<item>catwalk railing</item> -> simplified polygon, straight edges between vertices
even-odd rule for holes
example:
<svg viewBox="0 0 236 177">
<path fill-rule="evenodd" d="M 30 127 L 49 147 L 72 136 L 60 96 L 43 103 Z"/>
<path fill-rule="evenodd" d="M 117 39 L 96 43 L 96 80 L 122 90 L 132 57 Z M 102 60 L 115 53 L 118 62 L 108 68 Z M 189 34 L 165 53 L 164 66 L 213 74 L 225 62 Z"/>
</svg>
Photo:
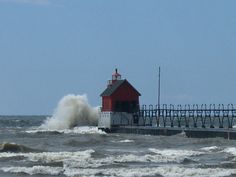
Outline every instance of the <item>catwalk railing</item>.
<svg viewBox="0 0 236 177">
<path fill-rule="evenodd" d="M 149 105 L 150 106 L 144 105 L 141 106 L 138 112 L 134 113 L 134 124 L 138 125 L 147 126 L 175 127 L 185 127 L 189 128 L 191 127 L 196 128 L 200 127 L 205 128 L 233 128 L 234 124 L 236 124 L 236 109 L 232 103 L 227 105 L 221 104 L 217 105 L 213 104 L 208 105 L 204 104 L 200 105 L 196 104 L 192 105 L 168 105 L 164 104 L 164 105 L 157 106 Z"/>
</svg>

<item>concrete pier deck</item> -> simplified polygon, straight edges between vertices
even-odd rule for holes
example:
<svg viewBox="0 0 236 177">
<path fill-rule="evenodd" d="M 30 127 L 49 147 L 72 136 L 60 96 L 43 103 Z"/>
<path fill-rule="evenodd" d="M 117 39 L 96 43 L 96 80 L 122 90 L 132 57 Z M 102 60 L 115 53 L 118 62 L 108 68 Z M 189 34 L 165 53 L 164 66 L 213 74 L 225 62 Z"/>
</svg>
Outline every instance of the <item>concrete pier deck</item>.
<svg viewBox="0 0 236 177">
<path fill-rule="evenodd" d="M 134 134 L 153 135 L 161 135 L 168 136 L 175 135 L 180 133 L 185 132 L 186 136 L 190 138 L 210 138 L 223 137 L 221 138 L 236 140 L 236 129 L 232 128 L 231 129 L 221 128 L 188 128 L 162 127 L 142 126 L 120 126 L 118 127 L 113 127 L 110 129 L 105 130 L 106 132 L 111 133 L 121 133 Z"/>
</svg>

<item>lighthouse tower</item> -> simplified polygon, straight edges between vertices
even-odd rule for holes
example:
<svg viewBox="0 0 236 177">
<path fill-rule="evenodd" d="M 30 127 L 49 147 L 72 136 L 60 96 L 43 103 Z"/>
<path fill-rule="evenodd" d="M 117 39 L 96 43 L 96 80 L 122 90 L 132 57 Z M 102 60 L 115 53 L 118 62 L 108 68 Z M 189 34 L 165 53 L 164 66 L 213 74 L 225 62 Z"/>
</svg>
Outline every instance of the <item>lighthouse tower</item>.
<svg viewBox="0 0 236 177">
<path fill-rule="evenodd" d="M 139 96 L 142 96 L 141 95 L 126 79 L 122 79 L 120 74 L 119 74 L 117 69 L 115 69 L 115 71 L 112 75 L 112 79 L 108 81 L 107 87 L 102 93 L 100 96 L 102 97 L 102 106 L 98 124 L 99 128 L 105 129 L 109 129 L 113 126 L 118 126 L 131 125 L 133 124 L 132 119 L 133 121 L 133 113 L 137 112 L 139 108 Z"/>
</svg>

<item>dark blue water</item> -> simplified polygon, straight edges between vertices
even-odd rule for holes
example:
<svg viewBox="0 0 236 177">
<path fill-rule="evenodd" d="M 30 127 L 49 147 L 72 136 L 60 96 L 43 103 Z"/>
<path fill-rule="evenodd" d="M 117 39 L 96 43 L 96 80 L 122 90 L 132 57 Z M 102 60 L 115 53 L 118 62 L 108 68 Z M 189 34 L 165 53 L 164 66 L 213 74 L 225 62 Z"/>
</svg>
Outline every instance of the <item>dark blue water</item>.
<svg viewBox="0 0 236 177">
<path fill-rule="evenodd" d="M 232 176 L 236 176 L 236 141 L 219 138 L 203 139 L 194 139 L 188 138 L 183 134 L 168 137 L 164 136 L 153 136 L 122 134 L 106 134 L 98 130 L 97 127 L 76 127 L 72 129 L 64 130 L 39 130 L 38 128 L 46 118 L 46 116 L 0 116 L 0 176 L 5 177 L 21 177 L 25 176 L 40 177 L 49 177 L 53 176 L 66 177 L 95 176 L 125 176 L 129 177 L 144 176 L 167 176 L 174 177 L 197 176 L 201 177 Z"/>
</svg>

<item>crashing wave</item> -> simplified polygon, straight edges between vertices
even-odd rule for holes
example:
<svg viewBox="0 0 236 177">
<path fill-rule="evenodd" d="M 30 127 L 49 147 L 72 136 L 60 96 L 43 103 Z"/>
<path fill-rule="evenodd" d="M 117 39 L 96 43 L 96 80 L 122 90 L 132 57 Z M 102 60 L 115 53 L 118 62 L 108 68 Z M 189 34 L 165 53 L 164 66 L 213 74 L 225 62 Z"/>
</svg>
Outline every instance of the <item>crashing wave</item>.
<svg viewBox="0 0 236 177">
<path fill-rule="evenodd" d="M 192 158 L 199 155 L 205 154 L 208 152 L 188 150 L 168 149 L 158 149 L 150 148 L 149 153 L 141 155 L 133 154 L 126 153 L 121 155 L 112 155 L 102 158 L 94 158 L 93 154 L 96 152 L 92 149 L 82 151 L 72 152 L 55 152 L 23 153 L 0 153 L 0 158 L 13 157 L 13 158 L 21 156 L 26 161 L 45 164 L 44 166 L 20 167 L 1 167 L 0 170 L 11 173 L 24 173 L 32 175 L 36 174 L 49 175 L 64 175 L 69 177 L 82 176 L 95 176 L 98 174 L 102 176 L 123 176 L 127 177 L 138 176 L 156 176 L 160 175 L 170 177 L 176 176 L 177 177 L 191 176 L 200 177 L 213 177 L 229 176 L 236 173 L 236 169 L 226 168 L 217 168 L 185 167 L 181 164 L 185 158 Z M 137 169 L 137 167 L 133 168 L 123 168 L 121 165 L 118 169 L 116 165 L 126 163 L 148 163 L 152 162 L 155 163 L 176 162 L 179 164 L 170 164 L 162 166 L 154 167 L 149 167 L 145 166 Z M 57 162 L 62 162 L 63 166 L 58 167 L 56 166 L 52 167 L 47 165 L 50 163 L 54 163 Z M 226 152 L 230 152 L 236 149 L 225 149 Z M 115 168 L 106 168 L 111 165 L 115 165 Z"/>
<path fill-rule="evenodd" d="M 222 151 L 229 154 L 230 154 L 234 156 L 236 156 L 236 148 L 234 147 L 229 147 L 227 148 L 226 148 Z"/>
<path fill-rule="evenodd" d="M 159 149 L 151 148 L 148 150 L 154 153 L 154 155 L 150 155 L 150 158 L 157 159 L 159 159 L 163 161 L 164 162 L 181 162 L 185 160 L 187 158 L 204 154 L 204 152 L 190 150 L 186 150 L 168 149 Z"/>
<path fill-rule="evenodd" d="M 86 95 L 67 95 L 60 100 L 56 109 L 52 117 L 48 117 L 45 121 L 40 127 L 40 129 L 45 130 L 62 130 L 69 129 L 73 128 L 77 126 L 96 126 L 98 122 L 99 110 L 98 108 L 94 108 L 92 107 L 88 104 L 88 100 Z"/>
</svg>

